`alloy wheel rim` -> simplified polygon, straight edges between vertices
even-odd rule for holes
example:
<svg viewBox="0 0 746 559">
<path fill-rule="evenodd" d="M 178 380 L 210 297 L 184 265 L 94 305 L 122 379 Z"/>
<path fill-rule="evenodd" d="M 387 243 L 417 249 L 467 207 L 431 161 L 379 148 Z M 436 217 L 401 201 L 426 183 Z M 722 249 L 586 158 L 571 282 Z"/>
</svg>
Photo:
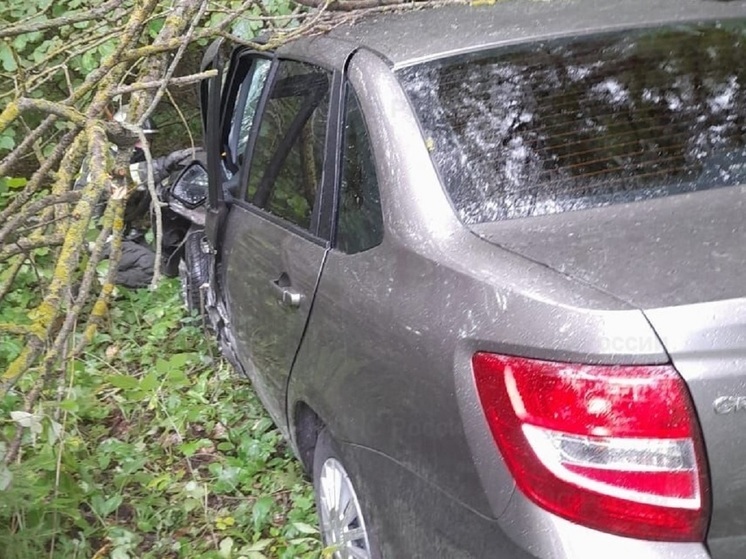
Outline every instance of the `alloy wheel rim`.
<svg viewBox="0 0 746 559">
<path fill-rule="evenodd" d="M 321 529 L 324 545 L 332 549 L 334 559 L 371 559 L 369 540 L 366 527 L 357 496 L 348 475 L 341 463 L 332 457 L 324 462 L 320 476 L 319 499 L 319 508 Z"/>
</svg>

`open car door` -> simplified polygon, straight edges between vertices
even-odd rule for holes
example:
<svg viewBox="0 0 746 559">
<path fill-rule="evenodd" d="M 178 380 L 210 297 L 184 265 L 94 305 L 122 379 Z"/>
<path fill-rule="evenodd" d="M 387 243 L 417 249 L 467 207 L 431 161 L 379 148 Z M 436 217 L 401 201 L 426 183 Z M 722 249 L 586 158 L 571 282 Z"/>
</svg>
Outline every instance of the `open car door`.
<svg viewBox="0 0 746 559">
<path fill-rule="evenodd" d="M 329 112 L 333 73 L 306 63 L 289 60 L 275 60 L 265 79 L 267 84 L 253 114 L 257 116 L 246 144 L 238 181 L 225 220 L 225 228 L 218 247 L 220 277 L 219 282 L 229 321 L 232 340 L 238 359 L 253 382 L 261 399 L 279 426 L 284 429 L 286 386 L 295 355 L 301 341 L 328 248 L 328 242 L 320 224 L 321 209 L 329 199 L 333 184 L 330 159 L 327 144 Z M 251 56 L 253 68 L 261 65 L 259 54 Z M 258 85 L 253 81 L 247 85 L 249 92 Z"/>
</svg>

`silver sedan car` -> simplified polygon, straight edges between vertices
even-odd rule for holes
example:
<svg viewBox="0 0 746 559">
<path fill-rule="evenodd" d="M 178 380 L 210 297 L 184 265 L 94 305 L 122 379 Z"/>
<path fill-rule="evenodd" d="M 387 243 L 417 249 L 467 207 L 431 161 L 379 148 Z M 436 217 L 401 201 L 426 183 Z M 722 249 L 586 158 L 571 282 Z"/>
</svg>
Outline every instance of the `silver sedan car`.
<svg viewBox="0 0 746 559">
<path fill-rule="evenodd" d="M 746 1 L 666 0 L 505 0 L 490 6 L 458 6 L 374 15 L 266 53 L 238 47 L 223 64 L 213 48 L 205 60 L 223 75 L 202 87 L 210 182 L 205 224 L 187 239 L 186 265 L 207 314 L 228 356 L 254 383 L 261 399 L 314 479 L 324 543 L 335 558 L 443 559 L 741 559 L 746 556 L 746 22 Z"/>
</svg>

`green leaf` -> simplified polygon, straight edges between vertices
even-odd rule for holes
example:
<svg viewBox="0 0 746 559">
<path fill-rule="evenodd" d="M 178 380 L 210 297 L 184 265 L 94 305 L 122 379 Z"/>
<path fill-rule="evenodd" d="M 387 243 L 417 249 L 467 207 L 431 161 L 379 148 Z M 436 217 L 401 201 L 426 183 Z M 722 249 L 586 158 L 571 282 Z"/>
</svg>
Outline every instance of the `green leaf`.
<svg viewBox="0 0 746 559">
<path fill-rule="evenodd" d="M 14 38 L 11 44 L 12 48 L 18 53 L 22 53 L 29 41 L 28 35 L 20 35 Z"/>
<path fill-rule="evenodd" d="M 27 178 L 17 178 L 7 177 L 5 180 L 6 185 L 12 189 L 16 189 L 23 188 L 27 183 Z"/>
<path fill-rule="evenodd" d="M 88 73 L 92 72 L 98 65 L 98 59 L 92 51 L 87 51 L 82 55 L 80 65 L 83 72 Z"/>
<path fill-rule="evenodd" d="M 2 67 L 5 72 L 15 72 L 17 69 L 17 65 L 12 52 L 9 46 L 4 41 L 0 43 L 0 63 Z"/>
<path fill-rule="evenodd" d="M 272 497 L 266 496 L 258 498 L 254 504 L 252 511 L 252 518 L 255 530 L 259 531 L 268 519 L 271 510 L 274 504 Z"/>
<path fill-rule="evenodd" d="M 191 457 L 201 448 L 208 447 L 212 442 L 204 438 L 199 440 L 184 443 L 179 446 L 180 451 L 187 457 Z"/>
<path fill-rule="evenodd" d="M 318 529 L 308 524 L 301 522 L 296 522 L 292 525 L 301 533 L 311 535 L 311 534 L 315 535 L 319 533 Z"/>
<path fill-rule="evenodd" d="M 0 464 L 0 491 L 5 491 L 10 485 L 12 481 L 12 472 L 4 464 Z"/>
<path fill-rule="evenodd" d="M 100 517 L 104 518 L 108 516 L 113 512 L 119 508 L 123 501 L 122 495 L 118 494 L 108 498 L 104 498 L 101 494 L 95 494 L 91 499 L 90 506 Z"/>
<path fill-rule="evenodd" d="M 111 375 L 107 377 L 107 381 L 115 387 L 122 389 L 129 390 L 137 388 L 139 385 L 139 381 L 135 378 L 131 376 L 127 375 Z"/>
<path fill-rule="evenodd" d="M 148 32 L 152 38 L 156 37 L 163 27 L 166 19 L 160 18 L 151 21 L 148 25 Z"/>
<path fill-rule="evenodd" d="M 272 428 L 274 424 L 271 419 L 267 417 L 264 417 L 258 420 L 257 420 L 253 427 L 254 436 L 258 437 L 258 436 Z"/>
<path fill-rule="evenodd" d="M 98 46 L 98 51 L 102 58 L 109 56 L 115 52 L 116 48 L 116 41 L 108 41 Z"/>
<path fill-rule="evenodd" d="M 60 402 L 59 406 L 62 410 L 74 413 L 79 410 L 79 406 L 78 402 L 72 399 L 67 399 Z"/>
<path fill-rule="evenodd" d="M 15 140 L 9 135 L 0 135 L 0 150 L 12 150 L 15 146 Z M 2 46 L 0 44 L 0 49 Z"/>
<path fill-rule="evenodd" d="M 22 427 L 28 428 L 33 433 L 41 433 L 42 429 L 42 417 L 23 411 L 13 411 L 9 413 L 12 420 Z"/>
<path fill-rule="evenodd" d="M 264 538 L 266 539 L 261 539 L 253 543 L 248 545 L 241 548 L 240 553 L 248 553 L 254 551 L 264 551 L 271 544 L 273 540 L 268 538 Z"/>
<path fill-rule="evenodd" d="M 139 381 L 139 388 L 144 391 L 150 392 L 156 389 L 159 385 L 159 381 L 158 376 L 156 372 L 151 372 Z"/>
<path fill-rule="evenodd" d="M 230 559 L 233 549 L 234 545 L 234 541 L 232 537 L 227 537 L 220 541 L 219 546 L 219 552 L 220 556 L 226 559 Z"/>
</svg>

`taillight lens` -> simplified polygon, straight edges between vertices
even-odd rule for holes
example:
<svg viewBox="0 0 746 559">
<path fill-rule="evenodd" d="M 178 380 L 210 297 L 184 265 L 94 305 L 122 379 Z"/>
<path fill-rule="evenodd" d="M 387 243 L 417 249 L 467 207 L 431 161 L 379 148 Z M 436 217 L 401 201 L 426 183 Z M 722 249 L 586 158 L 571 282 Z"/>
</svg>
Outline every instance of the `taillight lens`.
<svg viewBox="0 0 746 559">
<path fill-rule="evenodd" d="M 671 366 L 592 366 L 543 361 L 478 352 L 472 359 L 478 393 L 494 438 L 520 490 L 528 497 L 546 510 L 580 524 L 604 531 L 641 539 L 665 541 L 704 541 L 708 520 L 707 479 L 701 436 L 691 400 L 683 380 Z"/>
</svg>

